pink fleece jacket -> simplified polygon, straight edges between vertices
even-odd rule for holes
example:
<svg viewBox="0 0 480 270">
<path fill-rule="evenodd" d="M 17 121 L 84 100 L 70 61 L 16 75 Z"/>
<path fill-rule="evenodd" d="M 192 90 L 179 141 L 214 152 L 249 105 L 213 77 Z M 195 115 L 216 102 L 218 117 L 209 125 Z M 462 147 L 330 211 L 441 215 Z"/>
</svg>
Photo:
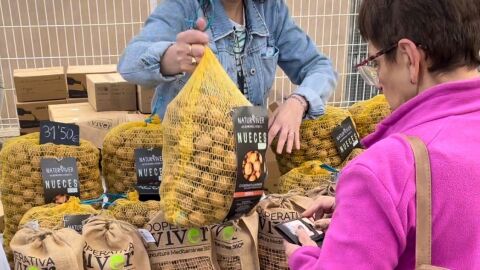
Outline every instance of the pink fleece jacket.
<svg viewBox="0 0 480 270">
<path fill-rule="evenodd" d="M 288 263 L 292 270 L 305 269 L 414 269 L 415 257 L 415 236 L 416 232 L 415 217 L 415 177 L 413 153 L 401 134 L 420 137 L 427 145 L 431 161 L 432 171 L 432 213 L 433 217 L 432 248 L 433 265 L 454 269 L 480 269 L 480 79 L 452 82 L 436 86 L 422 93 L 401 106 L 378 126 L 376 132 L 367 137 L 363 142 L 368 149 L 342 172 L 338 184 L 336 200 L 336 208 L 322 248 L 310 247 L 303 247 L 294 252 Z"/>
</svg>

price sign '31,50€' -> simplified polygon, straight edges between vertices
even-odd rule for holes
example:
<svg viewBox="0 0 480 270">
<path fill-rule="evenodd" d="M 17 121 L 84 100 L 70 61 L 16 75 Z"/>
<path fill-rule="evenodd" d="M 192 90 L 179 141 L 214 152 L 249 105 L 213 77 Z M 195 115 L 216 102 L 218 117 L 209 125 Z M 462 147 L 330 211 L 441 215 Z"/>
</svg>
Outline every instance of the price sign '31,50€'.
<svg viewBox="0 0 480 270">
<path fill-rule="evenodd" d="M 80 146 L 80 141 L 79 126 L 74 124 L 68 124 L 49 121 L 40 121 L 40 144 L 52 143 L 59 145 L 67 145 Z"/>
</svg>

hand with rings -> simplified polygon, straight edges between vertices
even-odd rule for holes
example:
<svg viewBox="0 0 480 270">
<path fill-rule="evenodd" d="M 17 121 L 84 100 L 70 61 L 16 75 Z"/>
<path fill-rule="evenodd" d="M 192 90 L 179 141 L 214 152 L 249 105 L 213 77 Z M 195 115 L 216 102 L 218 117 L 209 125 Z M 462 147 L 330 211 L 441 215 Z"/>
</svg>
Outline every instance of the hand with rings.
<svg viewBox="0 0 480 270">
<path fill-rule="evenodd" d="M 205 46 L 208 46 L 209 39 L 208 34 L 202 31 L 206 26 L 206 22 L 204 18 L 200 18 L 197 22 L 197 29 L 202 29 L 200 30 L 191 29 L 180 33 L 177 36 L 176 42 L 168 48 L 163 57 L 161 63 L 161 70 L 163 75 L 172 75 L 184 72 L 189 73 L 193 72 L 203 56 L 205 50 Z"/>
<path fill-rule="evenodd" d="M 286 153 L 291 153 L 294 146 L 296 150 L 300 150 L 300 126 L 305 112 L 305 108 L 297 99 L 289 98 L 275 110 L 273 114 L 269 119 L 269 130 L 268 137 L 270 145 L 274 138 L 278 137 L 276 152 L 280 155 L 285 149 Z"/>
</svg>

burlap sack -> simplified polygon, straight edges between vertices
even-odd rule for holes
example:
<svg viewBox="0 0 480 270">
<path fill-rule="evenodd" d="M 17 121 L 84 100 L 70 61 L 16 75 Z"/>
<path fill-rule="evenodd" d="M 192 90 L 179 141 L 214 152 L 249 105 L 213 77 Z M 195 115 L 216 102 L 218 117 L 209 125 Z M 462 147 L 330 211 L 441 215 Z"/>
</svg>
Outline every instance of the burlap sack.
<svg viewBox="0 0 480 270">
<path fill-rule="evenodd" d="M 348 109 L 352 115 L 354 121 L 361 139 L 362 138 L 375 131 L 376 125 L 382 121 L 385 118 L 391 114 L 391 110 L 389 105 L 384 95 L 380 94 L 368 100 L 358 102 L 354 104 L 350 107 Z"/>
<path fill-rule="evenodd" d="M 219 269 L 213 251 L 213 243 L 211 233 L 209 227 L 199 227 L 186 228 L 168 224 L 165 219 L 163 212 L 159 212 L 157 216 L 152 219 L 145 227 L 152 235 L 156 243 L 148 243 L 147 248 L 152 270 L 180 270 L 187 269 L 206 270 Z"/>
<path fill-rule="evenodd" d="M 108 208 L 108 213 L 116 219 L 127 222 L 139 228 L 143 228 L 146 224 L 150 220 L 157 215 L 160 210 L 160 201 L 148 201 L 144 202 L 140 201 L 138 193 L 135 191 L 129 193 L 127 199 L 119 199 L 115 201 L 113 205 Z"/>
<path fill-rule="evenodd" d="M 236 270 L 249 269 L 253 270 L 260 269 L 258 254 L 258 227 L 259 223 L 258 218 L 258 213 L 254 210 L 249 215 L 245 216 L 238 220 L 224 224 L 212 226 L 211 230 L 215 245 L 215 252 L 220 269 L 225 270 Z"/>
<path fill-rule="evenodd" d="M 232 202 L 235 189 L 236 169 L 236 160 L 232 118 L 230 113 L 234 107 L 251 105 L 231 80 L 220 64 L 211 50 L 207 47 L 203 58 L 184 87 L 172 102 L 168 105 L 166 114 L 163 120 L 164 143 L 163 154 L 163 177 L 160 189 L 162 208 L 167 222 L 181 226 L 201 226 L 217 224 L 222 222 L 226 216 Z"/>
<path fill-rule="evenodd" d="M 279 188 L 279 193 L 283 194 L 288 192 L 292 190 L 301 189 L 308 191 L 316 187 L 320 186 L 329 182 L 332 180 L 332 174 L 328 171 L 322 168 L 321 166 L 323 162 L 314 160 L 303 163 L 300 167 L 292 169 L 291 171 L 280 177 Z"/>
<path fill-rule="evenodd" d="M 143 121 L 132 122 L 121 124 L 109 131 L 104 140 L 102 151 L 102 170 L 109 193 L 125 193 L 129 191 L 134 190 L 137 179 L 135 168 L 135 160 L 134 151 L 138 148 L 162 148 L 163 142 L 162 127 L 158 117 L 153 117 L 151 123 L 147 123 Z"/>
<path fill-rule="evenodd" d="M 300 127 L 300 134 L 301 150 L 292 150 L 291 154 L 285 153 L 275 155 L 279 164 L 279 168 L 282 174 L 285 174 L 291 170 L 300 166 L 306 161 L 319 160 L 328 165 L 335 167 L 341 164 L 342 160 L 338 153 L 331 135 L 333 129 L 340 125 L 345 119 L 351 115 L 347 110 L 331 106 L 327 106 L 326 111 L 324 115 L 314 120 L 307 120 L 303 121 Z M 272 141 L 272 149 L 276 154 L 277 140 Z"/>
<path fill-rule="evenodd" d="M 25 213 L 20 222 L 19 225 L 22 226 L 32 221 L 37 221 L 40 227 L 46 229 L 54 229 L 63 228 L 63 221 L 65 215 L 95 215 L 99 213 L 96 209 L 88 205 L 84 205 L 80 204 L 80 200 L 75 197 L 70 197 L 69 201 L 63 204 L 48 204 L 44 206 L 34 207 Z"/>
<path fill-rule="evenodd" d="M 103 193 L 103 189 L 100 177 L 99 162 L 99 152 L 97 148 L 89 142 L 82 140 L 80 142 L 80 146 L 71 146 L 48 144 L 40 145 L 39 141 L 39 133 L 33 133 L 28 135 L 23 136 L 12 139 L 6 142 L 0 154 L 2 173 L 0 180 L 1 199 L 4 206 L 5 216 L 4 245 L 6 253 L 11 259 L 11 254 L 9 251 L 9 242 L 17 230 L 20 221 L 23 215 L 33 207 L 40 206 L 45 204 L 43 183 L 40 163 L 42 158 L 54 158 L 71 157 L 76 158 L 80 185 L 80 199 L 90 199 L 97 198 Z"/>
<path fill-rule="evenodd" d="M 66 228 L 54 231 L 41 229 L 23 228 L 17 232 L 10 243 L 11 249 L 14 255 L 14 265 L 13 269 L 18 270 L 22 269 L 34 270 L 32 269 L 63 270 L 83 270 L 83 264 L 82 251 L 84 242 L 83 237 L 74 230 Z"/>
<path fill-rule="evenodd" d="M 305 196 L 306 196 L 315 200 L 317 197 L 322 196 L 330 196 L 334 197 L 336 193 L 336 183 L 334 182 L 329 182 L 320 186 L 305 192 Z"/>
<path fill-rule="evenodd" d="M 287 194 L 279 195 L 273 194 L 268 196 L 258 204 L 257 209 L 259 216 L 259 251 L 260 269 L 265 270 L 275 270 L 288 269 L 288 265 L 283 244 L 283 238 L 278 234 L 274 228 L 274 225 L 296 219 L 301 218 L 301 213 L 308 208 L 313 201 L 312 199 L 301 195 L 302 191 L 293 191 Z"/>
<path fill-rule="evenodd" d="M 92 270 L 150 270 L 150 266 L 147 253 L 142 239 L 136 228 L 125 222 L 112 219 L 102 216 L 96 216 L 87 220 L 83 228 L 83 235 L 85 242 L 83 253 L 83 257 L 85 269 Z"/>
</svg>

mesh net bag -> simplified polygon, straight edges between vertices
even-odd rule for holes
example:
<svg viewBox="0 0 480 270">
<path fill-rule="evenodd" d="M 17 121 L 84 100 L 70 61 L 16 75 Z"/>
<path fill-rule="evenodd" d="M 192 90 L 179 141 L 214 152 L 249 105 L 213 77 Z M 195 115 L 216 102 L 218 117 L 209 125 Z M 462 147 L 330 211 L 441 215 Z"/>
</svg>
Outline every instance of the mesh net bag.
<svg viewBox="0 0 480 270">
<path fill-rule="evenodd" d="M 41 228 L 50 229 L 62 228 L 64 224 L 63 223 L 63 219 L 65 215 L 95 215 L 99 213 L 98 211 L 91 206 L 85 205 L 80 204 L 80 200 L 75 197 L 71 197 L 67 203 L 61 204 L 49 204 L 42 206 L 34 207 L 25 213 L 20 222 L 19 225 L 22 226 L 32 221 L 37 221 Z"/>
<path fill-rule="evenodd" d="M 163 140 L 162 130 L 159 118 L 154 116 L 151 123 L 141 121 L 124 123 L 112 129 L 105 137 L 102 150 L 102 169 L 103 175 L 107 184 L 108 191 L 111 193 L 125 193 L 134 189 L 137 179 L 135 168 L 135 158 L 134 151 L 138 148 L 162 148 Z"/>
<path fill-rule="evenodd" d="M 314 160 L 303 163 L 300 167 L 293 169 L 289 172 L 280 177 L 279 186 L 279 193 L 283 194 L 296 189 L 302 189 L 306 191 L 310 190 L 323 184 L 331 181 L 332 175 L 330 172 L 322 168 L 321 166 L 323 162 Z"/>
<path fill-rule="evenodd" d="M 80 186 L 80 199 L 90 199 L 97 198 L 104 192 L 100 178 L 99 163 L 99 151 L 94 145 L 87 141 L 81 140 L 79 146 L 72 146 L 48 144 L 39 145 L 39 132 L 12 139 L 5 144 L 0 154 L 0 158 L 2 166 L 2 173 L 0 181 L 1 199 L 4 206 L 5 217 L 4 245 L 8 254 L 9 252 L 8 245 L 11 239 L 17 230 L 19 222 L 24 214 L 33 207 L 40 206 L 45 204 L 44 195 L 44 190 L 40 163 L 42 158 L 53 158 L 72 157 L 76 159 Z"/>
<path fill-rule="evenodd" d="M 335 144 L 331 136 L 333 129 L 342 123 L 345 119 L 351 115 L 347 110 L 327 105 L 325 114 L 317 119 L 303 121 L 300 127 L 301 145 L 301 150 L 292 150 L 291 154 L 286 153 L 278 154 L 276 156 L 281 174 L 285 174 L 293 169 L 301 166 L 303 162 L 314 160 L 320 160 L 324 163 L 334 167 L 340 165 L 342 161 L 336 149 Z M 274 140 L 272 144 L 272 150 L 276 153 L 277 140 Z"/>
<path fill-rule="evenodd" d="M 223 221 L 227 214 L 232 201 L 235 188 L 236 170 L 236 160 L 232 118 L 230 114 L 234 107 L 251 105 L 228 76 L 210 49 L 206 48 L 204 57 L 187 83 L 174 100 L 168 105 L 166 114 L 163 120 L 164 137 L 162 182 L 160 188 L 162 208 L 167 222 L 182 226 L 200 226 L 217 224 Z"/>
<path fill-rule="evenodd" d="M 139 196 L 137 192 L 134 192 L 130 192 L 127 199 L 119 199 L 115 201 L 113 205 L 109 207 L 108 213 L 112 216 L 119 220 L 127 222 L 139 228 L 143 228 L 150 219 L 157 215 L 160 210 L 160 201 L 149 201 L 143 202 L 139 200 Z"/>
<path fill-rule="evenodd" d="M 368 100 L 358 102 L 354 104 L 350 107 L 348 109 L 352 115 L 357 128 L 357 130 L 361 138 L 363 138 L 371 133 L 375 131 L 376 125 L 380 122 L 385 118 L 390 115 L 391 111 L 390 107 L 384 95 L 380 94 Z"/>
<path fill-rule="evenodd" d="M 152 270 L 162 270 L 166 269 L 173 270 L 182 270 L 187 269 L 208 270 L 219 269 L 213 253 L 212 235 L 209 227 L 181 227 L 167 223 L 164 214 L 161 210 L 153 219 L 149 221 L 145 227 L 152 235 L 156 242 L 147 244 L 147 250 L 149 257 Z"/>
<path fill-rule="evenodd" d="M 71 229 L 66 228 L 58 230 L 51 230 L 27 228 L 23 228 L 16 233 L 10 244 L 14 254 L 14 267 L 11 269 L 20 270 L 45 270 L 54 270 L 56 269 L 61 270 L 65 269 L 72 270 L 83 270 L 83 264 L 82 251 L 84 243 L 82 236 L 75 231 Z"/>
<path fill-rule="evenodd" d="M 257 211 L 259 214 L 259 222 L 258 249 L 260 264 L 260 269 L 265 270 L 284 270 L 289 269 L 283 244 L 283 237 L 277 233 L 273 226 L 277 224 L 300 218 L 301 217 L 301 213 L 307 209 L 313 201 L 312 199 L 301 195 L 303 191 L 293 191 L 289 193 L 280 195 L 274 194 L 268 196 L 258 204 Z"/>
<path fill-rule="evenodd" d="M 86 219 L 83 229 L 82 235 L 84 239 L 83 254 L 84 268 L 91 270 L 121 270 L 151 270 L 147 252 L 142 237 L 137 229 L 129 223 L 113 219 L 106 216 L 100 215 Z"/>
<path fill-rule="evenodd" d="M 247 215 L 233 222 L 219 225 L 215 225 L 211 228 L 215 246 L 215 252 L 220 269 L 226 270 L 259 269 L 259 263 L 257 245 L 258 247 L 258 227 L 259 223 L 258 218 L 258 213 L 254 210 Z"/>
</svg>

